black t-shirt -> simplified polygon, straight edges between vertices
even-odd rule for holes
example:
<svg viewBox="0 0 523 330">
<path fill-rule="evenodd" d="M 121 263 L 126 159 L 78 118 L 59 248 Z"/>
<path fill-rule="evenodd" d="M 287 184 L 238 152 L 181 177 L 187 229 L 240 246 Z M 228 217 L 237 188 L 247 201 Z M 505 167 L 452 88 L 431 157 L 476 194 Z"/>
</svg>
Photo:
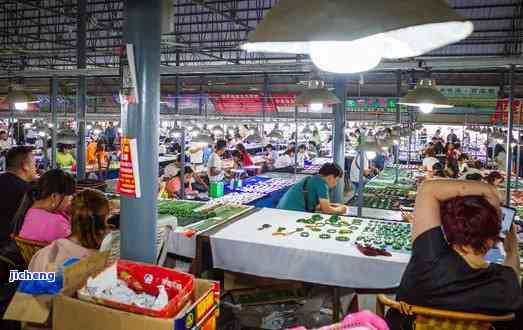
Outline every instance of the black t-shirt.
<svg viewBox="0 0 523 330">
<path fill-rule="evenodd" d="M 462 257 L 449 246 L 445 238 L 441 227 L 436 227 L 425 232 L 416 239 L 413 244 L 412 256 L 403 275 L 397 294 L 396 299 L 414 305 L 466 312 L 496 315 L 517 311 L 521 307 L 522 301 L 521 289 L 516 275 L 512 268 L 492 263 L 487 268 L 481 269 L 471 268 Z M 405 317 L 392 310 L 386 315 L 392 329 L 410 329 L 412 319 Z"/>
<path fill-rule="evenodd" d="M 10 240 L 10 236 L 12 229 L 12 219 L 17 210 L 24 195 L 30 188 L 30 184 L 11 173 L 0 174 L 0 246 L 1 246 Z"/>
</svg>

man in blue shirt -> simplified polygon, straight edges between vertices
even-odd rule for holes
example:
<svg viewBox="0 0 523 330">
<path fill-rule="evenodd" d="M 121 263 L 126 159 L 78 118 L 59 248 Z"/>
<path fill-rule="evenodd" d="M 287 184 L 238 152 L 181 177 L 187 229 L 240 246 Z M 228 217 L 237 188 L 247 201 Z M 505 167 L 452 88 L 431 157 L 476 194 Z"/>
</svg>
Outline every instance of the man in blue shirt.
<svg viewBox="0 0 523 330">
<path fill-rule="evenodd" d="M 326 163 L 320 169 L 319 174 L 302 179 L 288 190 L 279 202 L 278 207 L 280 209 L 308 212 L 313 212 L 318 211 L 327 214 L 345 214 L 347 210 L 346 206 L 337 204 L 330 203 L 329 194 L 329 188 L 335 188 L 337 184 L 337 179 L 343 177 L 343 171 L 338 165 L 331 163 Z"/>
</svg>

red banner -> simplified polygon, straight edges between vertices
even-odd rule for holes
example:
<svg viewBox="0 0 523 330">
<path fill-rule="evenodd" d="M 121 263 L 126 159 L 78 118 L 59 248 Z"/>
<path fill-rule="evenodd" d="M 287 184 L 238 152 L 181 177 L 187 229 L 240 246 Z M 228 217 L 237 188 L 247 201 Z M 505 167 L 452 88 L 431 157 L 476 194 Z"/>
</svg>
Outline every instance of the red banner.
<svg viewBox="0 0 523 330">
<path fill-rule="evenodd" d="M 263 102 L 263 95 L 254 93 L 242 94 L 219 94 L 215 93 L 210 95 L 215 108 L 216 112 L 227 113 L 257 113 L 262 112 Z M 267 98 L 265 111 L 269 113 L 278 111 L 280 107 L 294 107 L 295 101 L 295 94 L 273 94 Z"/>
<path fill-rule="evenodd" d="M 122 195 L 134 198 L 138 198 L 141 196 L 140 181 L 138 162 L 137 145 L 136 139 L 132 139 L 121 137 L 121 152 L 119 176 L 117 188 L 118 192 Z"/>
<path fill-rule="evenodd" d="M 503 100 L 498 100 L 496 103 L 496 112 L 492 115 L 491 120 L 492 123 L 496 123 L 501 122 L 505 123 L 508 121 L 509 107 L 509 102 L 507 98 Z M 518 118 L 520 112 L 521 112 L 523 104 L 521 100 L 515 99 L 512 103 L 512 109 L 514 117 Z"/>
</svg>

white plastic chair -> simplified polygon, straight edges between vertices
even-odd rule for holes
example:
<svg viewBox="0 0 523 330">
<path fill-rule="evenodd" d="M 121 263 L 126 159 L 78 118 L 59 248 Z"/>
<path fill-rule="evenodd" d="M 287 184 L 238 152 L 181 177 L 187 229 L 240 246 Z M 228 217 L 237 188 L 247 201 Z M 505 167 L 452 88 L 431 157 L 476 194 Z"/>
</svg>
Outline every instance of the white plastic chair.
<svg viewBox="0 0 523 330">
<path fill-rule="evenodd" d="M 163 221 L 157 224 L 156 234 L 157 256 L 156 260 L 158 265 L 163 265 L 165 261 L 167 254 L 167 250 L 166 243 L 169 237 L 170 233 L 173 229 L 177 222 L 173 221 Z M 113 230 L 103 240 L 100 248 L 100 252 L 110 251 L 108 262 L 112 262 L 120 258 L 120 230 Z"/>
</svg>

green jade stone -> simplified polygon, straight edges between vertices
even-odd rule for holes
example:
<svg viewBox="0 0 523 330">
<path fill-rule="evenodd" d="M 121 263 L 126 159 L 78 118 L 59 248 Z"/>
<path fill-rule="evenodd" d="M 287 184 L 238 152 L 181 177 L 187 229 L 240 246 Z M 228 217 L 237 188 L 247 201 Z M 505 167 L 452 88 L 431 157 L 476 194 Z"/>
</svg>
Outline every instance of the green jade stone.
<svg viewBox="0 0 523 330">
<path fill-rule="evenodd" d="M 401 250 L 402 248 L 402 247 L 401 243 L 394 243 L 396 244 L 392 244 L 394 245 L 392 246 L 394 250 Z"/>
<path fill-rule="evenodd" d="M 314 214 L 313 216 L 312 214 L 311 220 L 315 221 L 315 222 L 323 220 L 323 217 L 319 214 Z"/>
</svg>

